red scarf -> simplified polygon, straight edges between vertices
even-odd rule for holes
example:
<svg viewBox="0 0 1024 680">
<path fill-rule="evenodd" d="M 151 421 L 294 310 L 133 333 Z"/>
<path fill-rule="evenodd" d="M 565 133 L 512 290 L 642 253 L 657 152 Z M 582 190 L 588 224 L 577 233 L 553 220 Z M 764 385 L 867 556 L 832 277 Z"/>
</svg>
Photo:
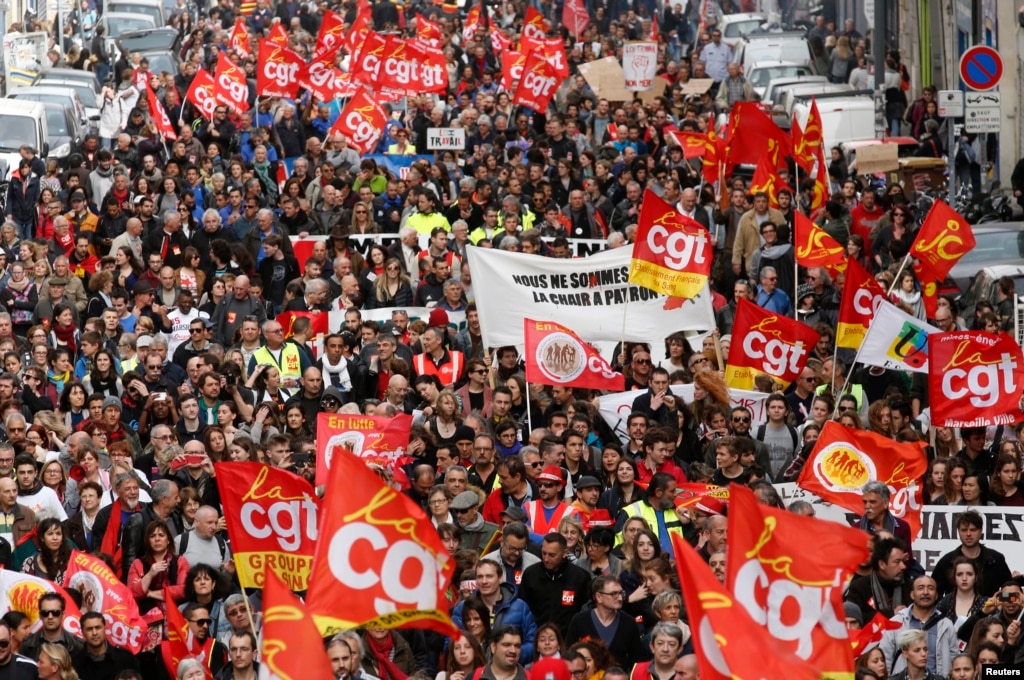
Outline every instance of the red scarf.
<svg viewBox="0 0 1024 680">
<path fill-rule="evenodd" d="M 59 345 L 67 347 L 73 356 L 77 355 L 77 347 L 76 338 L 77 326 L 73 323 L 68 326 L 62 327 L 58 324 L 52 324 L 52 330 L 57 340 Z"/>
<path fill-rule="evenodd" d="M 378 640 L 373 636 L 368 634 L 365 638 L 370 652 L 376 660 L 378 669 L 378 676 L 383 680 L 407 680 L 408 676 L 397 667 L 391 660 L 391 655 L 394 651 L 394 633 L 390 632 L 384 640 Z"/>
</svg>

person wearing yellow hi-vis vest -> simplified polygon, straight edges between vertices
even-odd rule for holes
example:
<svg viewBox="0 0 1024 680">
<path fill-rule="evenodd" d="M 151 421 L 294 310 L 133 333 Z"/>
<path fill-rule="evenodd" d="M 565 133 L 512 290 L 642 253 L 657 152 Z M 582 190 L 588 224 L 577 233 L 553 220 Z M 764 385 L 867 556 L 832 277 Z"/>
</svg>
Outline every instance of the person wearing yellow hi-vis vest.
<svg viewBox="0 0 1024 680">
<path fill-rule="evenodd" d="M 285 342 L 283 328 L 280 323 L 273 319 L 265 322 L 261 328 L 267 343 L 254 352 L 249 364 L 249 372 L 251 376 L 257 365 L 272 366 L 279 370 L 282 386 L 289 388 L 297 387 L 304 371 L 311 365 L 305 355 L 294 342 Z"/>
<path fill-rule="evenodd" d="M 443 214 L 435 211 L 437 200 L 436 196 L 428 189 L 419 188 L 419 193 L 417 199 L 417 212 L 408 216 L 404 225 L 415 229 L 418 234 L 429 235 L 434 228 L 442 227 L 449 232 L 451 228 L 449 222 Z"/>
<path fill-rule="evenodd" d="M 619 513 L 616 524 L 618 532 L 616 536 L 616 548 L 624 542 L 621 529 L 630 518 L 637 517 L 643 518 L 658 537 L 663 552 L 672 557 L 674 553 L 672 546 L 671 535 L 677 535 L 692 544 L 696 536 L 696 531 L 688 516 L 679 516 L 676 512 L 674 502 L 677 491 L 677 482 L 675 477 L 668 473 L 658 472 L 652 478 L 647 489 L 647 497 L 622 509 Z"/>
</svg>

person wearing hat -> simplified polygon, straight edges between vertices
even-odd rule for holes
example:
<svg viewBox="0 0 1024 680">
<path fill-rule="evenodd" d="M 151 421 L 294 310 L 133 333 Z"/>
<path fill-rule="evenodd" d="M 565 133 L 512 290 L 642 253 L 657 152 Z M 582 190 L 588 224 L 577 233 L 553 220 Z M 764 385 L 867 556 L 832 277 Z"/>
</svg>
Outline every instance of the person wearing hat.
<svg viewBox="0 0 1024 680">
<path fill-rule="evenodd" d="M 629 518 L 640 517 L 644 519 L 658 537 L 663 550 L 671 557 L 674 553 L 671 536 L 676 535 L 692 544 L 696 538 L 696 529 L 687 515 L 681 516 L 676 514 L 674 501 L 679 483 L 674 476 L 665 472 L 656 472 L 649 482 L 646 497 L 622 509 L 616 520 L 616 547 L 620 546 L 624 541 L 621 531 L 622 527 Z"/>
<path fill-rule="evenodd" d="M 844 602 L 844 615 L 846 626 L 848 630 L 859 630 L 863 628 L 864 624 L 864 619 L 863 614 L 859 606 L 852 602 Z"/>
<path fill-rule="evenodd" d="M 480 497 L 477 491 L 468 490 L 460 493 L 451 501 L 450 507 L 462 531 L 462 536 L 459 549 L 468 549 L 480 553 L 489 543 L 499 530 L 497 525 L 486 521 L 478 511 L 481 504 Z"/>
<path fill-rule="evenodd" d="M 490 559 L 503 565 L 505 575 L 505 582 L 511 585 L 519 586 L 524 572 L 527 568 L 540 563 L 540 558 L 529 551 L 529 531 L 523 520 L 526 514 L 522 514 L 522 519 L 508 521 L 501 530 L 501 540 L 498 548 L 482 557 L 481 559 Z M 523 513 L 520 508 L 511 508 L 519 513 Z"/>
<path fill-rule="evenodd" d="M 71 310 L 73 322 L 76 327 L 80 328 L 80 319 L 78 309 L 65 293 L 68 282 L 66 278 L 54 276 L 48 279 L 46 283 L 34 310 L 34 320 L 35 324 L 52 323 L 54 311 L 59 305 L 67 305 Z"/>
<path fill-rule="evenodd" d="M 577 511 L 561 500 L 565 483 L 565 471 L 561 468 L 554 465 L 547 465 L 537 477 L 538 499 L 525 503 L 524 508 L 528 517 L 528 524 L 531 528 L 534 540 L 538 540 L 549 533 L 556 532 L 560 522 L 566 517 L 578 515 Z"/>
<path fill-rule="evenodd" d="M 132 288 L 135 304 L 132 312 L 137 318 L 148 317 L 153 321 L 155 330 L 164 333 L 171 333 L 173 326 L 166 307 L 155 300 L 155 289 L 148 281 L 140 280 Z"/>
<path fill-rule="evenodd" d="M 582 475 L 574 485 L 577 497 L 570 506 L 577 512 L 586 529 L 589 524 L 592 515 L 597 509 L 597 504 L 603 489 L 603 485 L 598 478 L 591 475 Z"/>
<path fill-rule="evenodd" d="M 413 368 L 417 376 L 431 375 L 436 376 L 444 387 L 450 387 L 462 381 L 465 368 L 465 358 L 463 353 L 457 350 L 449 350 L 445 348 L 447 333 L 443 330 L 431 325 L 423 333 L 420 337 L 420 341 L 423 351 L 413 357 Z M 432 311 L 431 318 L 432 324 L 435 319 L 435 315 Z"/>
</svg>

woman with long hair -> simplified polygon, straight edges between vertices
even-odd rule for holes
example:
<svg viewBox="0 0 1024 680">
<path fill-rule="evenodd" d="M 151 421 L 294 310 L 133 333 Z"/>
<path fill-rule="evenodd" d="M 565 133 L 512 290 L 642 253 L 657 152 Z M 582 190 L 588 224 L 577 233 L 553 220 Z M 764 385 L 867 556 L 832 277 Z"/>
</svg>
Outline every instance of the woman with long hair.
<svg viewBox="0 0 1024 680">
<path fill-rule="evenodd" d="M 937 604 L 937 610 L 952 622 L 957 630 L 965 623 L 968 618 L 981 611 L 987 597 L 980 592 L 980 584 L 978 580 L 977 564 L 972 559 L 962 556 L 957 556 L 952 562 L 950 575 L 955 586 L 954 590 L 946 594 Z"/>
<path fill-rule="evenodd" d="M 213 623 L 209 632 L 211 636 L 216 636 L 221 625 L 228 626 L 223 610 L 223 601 L 230 593 L 230 585 L 218 569 L 207 564 L 199 563 L 188 569 L 184 584 L 184 596 L 177 606 L 183 610 L 189 603 L 196 603 L 204 605 L 208 610 Z"/>
<path fill-rule="evenodd" d="M 35 307 L 38 303 L 38 289 L 26 275 L 26 264 L 14 261 L 10 266 L 10 275 L 5 286 L 0 289 L 0 302 L 6 307 L 10 314 L 14 333 L 19 336 L 26 336 L 28 330 L 32 327 Z"/>
<path fill-rule="evenodd" d="M 55 458 L 43 465 L 39 477 L 43 485 L 53 490 L 65 511 L 69 517 L 79 510 L 80 503 L 77 482 L 68 478 L 60 461 Z"/>
<path fill-rule="evenodd" d="M 487 658 L 480 643 L 474 636 L 464 633 L 451 642 L 447 652 L 445 669 L 437 674 L 435 680 L 471 680 L 476 669 L 485 666 L 487 662 Z"/>
<path fill-rule="evenodd" d="M 129 291 L 139 279 L 143 272 L 142 266 L 129 246 L 121 246 L 114 252 L 115 266 L 113 272 L 119 287 Z"/>
<path fill-rule="evenodd" d="M 50 322 L 49 345 L 54 348 L 67 348 L 73 357 L 78 353 L 80 330 L 75 322 L 74 312 L 71 305 L 64 301 L 54 306 Z"/>
<path fill-rule="evenodd" d="M 505 385 L 512 394 L 512 407 L 510 412 L 517 422 L 526 423 L 532 420 L 535 427 L 540 427 L 543 420 L 543 413 L 532 394 L 529 393 L 525 380 L 521 374 L 517 373 L 505 380 Z M 529 408 L 530 414 L 526 414 Z"/>
<path fill-rule="evenodd" d="M 154 520 L 145 528 L 143 538 L 143 555 L 134 560 L 130 567 L 127 581 L 131 592 L 139 604 L 140 612 L 146 612 L 156 606 L 166 613 L 167 604 L 164 600 L 164 587 L 168 587 L 168 592 L 175 602 L 181 602 L 185 594 L 186 580 L 190 568 L 185 558 L 176 555 L 171 532 L 166 522 L 159 520 Z"/>
<path fill-rule="evenodd" d="M 857 658 L 855 665 L 855 670 L 859 671 L 864 670 L 872 671 L 873 675 L 881 680 L 888 680 L 889 676 L 888 672 L 888 668 L 884 654 L 879 646 L 875 646 Z"/>
<path fill-rule="evenodd" d="M 467 634 L 475 639 L 482 645 L 489 642 L 491 630 L 491 613 L 489 608 L 478 595 L 472 595 L 464 600 L 462 613 L 464 630 Z"/>
<path fill-rule="evenodd" d="M 88 284 L 90 292 L 84 318 L 99 318 L 105 309 L 114 307 L 111 297 L 114 285 L 114 274 L 110 271 L 98 271 L 91 276 Z"/>
<path fill-rule="evenodd" d="M 944 458 L 935 458 L 930 463 L 924 479 L 924 484 L 926 503 L 931 504 L 940 504 L 944 502 L 944 481 L 948 459 Z"/>
<path fill-rule="evenodd" d="M 373 207 L 371 202 L 367 201 L 357 201 L 352 209 L 352 218 L 350 226 L 350 233 L 355 234 L 375 234 L 380 233 L 381 229 L 380 225 L 373 221 Z"/>
<path fill-rule="evenodd" d="M 223 462 L 228 460 L 228 442 L 223 428 L 219 425 L 208 425 L 203 432 L 203 440 L 205 447 L 206 453 L 213 462 Z"/>
<path fill-rule="evenodd" d="M 943 427 L 934 427 L 932 431 L 935 454 L 937 458 L 952 458 L 962 449 L 962 443 L 955 428 Z"/>
<path fill-rule="evenodd" d="M 557 625 L 551 622 L 547 622 L 539 626 L 536 631 L 535 638 L 535 647 L 534 662 L 544 658 L 561 658 L 565 651 L 565 643 L 561 632 Z"/>
<path fill-rule="evenodd" d="M 284 417 L 284 428 L 283 433 L 296 437 L 313 437 L 313 433 L 305 416 L 305 412 L 299 404 L 294 404 L 285 408 Z"/>
<path fill-rule="evenodd" d="M 971 507 L 984 506 L 994 506 L 995 504 L 988 500 L 988 483 L 985 475 L 975 470 L 967 470 L 961 483 L 962 499 L 954 505 Z"/>
<path fill-rule="evenodd" d="M 958 504 L 963 498 L 962 484 L 965 476 L 968 471 L 966 464 L 959 459 L 953 458 L 947 465 L 945 473 L 943 492 L 945 504 L 950 505 Z"/>
<path fill-rule="evenodd" d="M 662 592 L 674 590 L 678 592 L 678 588 L 676 572 L 668 555 L 662 554 L 645 562 L 640 571 L 643 581 L 642 587 L 638 588 L 625 602 L 624 609 L 635 617 L 643 617 L 644 631 L 648 633 L 658 620 L 653 608 L 654 598 Z M 643 597 L 639 596 L 642 591 Z"/>
<path fill-rule="evenodd" d="M 39 552 L 24 562 L 22 566 L 22 572 L 49 580 L 62 586 L 64 585 L 65 573 L 70 561 L 71 551 L 70 543 L 65 538 L 64 528 L 61 520 L 48 516 L 37 524 L 35 541 Z"/>
<path fill-rule="evenodd" d="M 611 488 L 615 484 L 618 466 L 624 458 L 621 448 L 616 444 L 605 446 L 601 452 L 601 458 L 599 478 L 603 486 L 606 491 Z"/>
<path fill-rule="evenodd" d="M 583 540 L 585 532 L 582 522 L 577 516 L 573 515 L 564 517 L 558 524 L 558 533 L 565 537 L 567 542 L 566 557 L 571 563 L 575 563 L 585 555 L 584 544 Z"/>
<path fill-rule="evenodd" d="M 619 580 L 625 592 L 625 598 L 624 606 L 627 607 L 643 600 L 649 595 L 644 580 L 644 571 L 646 566 L 662 554 L 660 542 L 655 534 L 648 527 L 637 531 L 631 547 L 632 556 L 625 565 Z"/>
<path fill-rule="evenodd" d="M 371 290 L 375 281 L 385 274 L 385 264 L 389 257 L 387 249 L 383 245 L 376 243 L 370 245 L 363 269 L 359 276 L 360 289 L 368 294 Z"/>
<path fill-rule="evenodd" d="M 83 381 L 83 385 L 89 394 L 100 393 L 109 396 L 120 398 L 123 393 L 122 383 L 116 371 L 116 366 L 113 355 L 109 350 L 99 349 L 94 356 L 92 368 Z"/>
<path fill-rule="evenodd" d="M 396 258 L 387 258 L 384 264 L 384 274 L 374 279 L 371 294 L 367 300 L 367 308 L 373 309 L 377 308 L 402 307 L 412 305 L 414 297 L 410 279 L 402 270 L 401 262 Z"/>
<path fill-rule="evenodd" d="M 694 397 L 691 407 L 693 414 L 699 423 L 705 420 L 705 409 L 715 405 L 727 413 L 731 412 L 731 400 L 724 379 L 716 371 L 699 371 L 693 375 Z"/>
<path fill-rule="evenodd" d="M 278 411 L 283 410 L 286 402 L 292 397 L 291 391 L 283 388 L 280 371 L 277 367 L 270 364 L 258 364 L 246 382 L 246 387 L 254 391 L 257 405 L 266 402 L 272 404 Z"/>
<path fill-rule="evenodd" d="M 41 644 L 37 664 L 37 673 L 39 680 L 79 680 L 79 676 L 73 667 L 71 656 L 67 648 L 60 644 L 45 642 Z"/>
<path fill-rule="evenodd" d="M 198 300 L 205 289 L 206 274 L 201 267 L 201 259 L 198 251 L 194 246 L 189 246 L 184 249 L 180 267 L 176 270 L 175 274 L 181 289 L 192 292 L 194 300 Z"/>
<path fill-rule="evenodd" d="M 437 446 L 447 445 L 453 447 L 455 443 L 455 435 L 458 428 L 462 423 L 461 411 L 457 397 L 451 389 L 443 389 L 438 396 L 434 415 L 428 419 L 426 425 L 429 432 L 435 436 Z"/>
<path fill-rule="evenodd" d="M 966 649 L 967 653 L 977 658 L 981 645 L 988 644 L 995 645 L 1000 652 L 1006 647 L 1006 624 L 997 618 L 987 616 L 977 622 L 971 631 Z M 995 611 L 994 605 L 990 610 Z M 983 607 L 983 611 L 990 608 Z"/>
<path fill-rule="evenodd" d="M 991 477 L 991 499 L 997 506 L 1024 506 L 1024 495 L 1020 488 L 1021 463 L 1019 459 L 1010 453 L 1000 453 L 997 457 L 993 469 L 994 473 Z"/>
<path fill-rule="evenodd" d="M 890 438 L 894 434 L 891 430 L 891 411 L 887 401 L 883 399 L 879 399 L 870 404 L 868 412 L 868 421 L 869 431 Z"/>
<path fill-rule="evenodd" d="M 33 622 L 27 615 L 17 611 L 13 610 L 6 613 L 0 618 L 9 628 L 11 635 L 10 648 L 12 654 L 17 654 L 21 644 L 25 637 L 31 634 Z"/>
<path fill-rule="evenodd" d="M 154 207 L 155 214 L 162 214 L 168 211 L 176 211 L 182 195 L 181 189 L 178 181 L 175 177 L 169 176 L 164 176 L 161 182 L 160 189 L 157 195 Z"/>
<path fill-rule="evenodd" d="M 229 462 L 261 462 L 261 456 L 258 448 L 251 438 L 241 435 L 234 437 L 229 447 L 228 458 Z"/>
<path fill-rule="evenodd" d="M 606 509 L 612 517 L 617 517 L 619 511 L 643 497 L 643 492 L 636 483 L 638 473 L 636 463 L 629 458 L 623 457 L 617 465 L 614 478 L 610 487 L 601 494 L 597 507 Z"/>
</svg>

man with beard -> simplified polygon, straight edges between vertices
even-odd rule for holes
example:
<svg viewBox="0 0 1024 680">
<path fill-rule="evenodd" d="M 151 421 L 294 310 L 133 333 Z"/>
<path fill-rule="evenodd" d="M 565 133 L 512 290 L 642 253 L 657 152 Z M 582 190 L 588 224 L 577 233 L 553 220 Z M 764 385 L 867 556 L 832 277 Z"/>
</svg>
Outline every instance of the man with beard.
<svg viewBox="0 0 1024 680">
<path fill-rule="evenodd" d="M 870 559 L 871 570 L 868 574 L 854 577 L 849 586 L 845 599 L 859 606 L 864 616 L 865 621 L 870 621 L 878 611 L 887 618 L 911 603 L 910 594 L 910 585 L 905 577 L 906 565 L 904 561 L 907 554 L 901 541 L 896 538 L 880 538 L 876 540 Z"/>
<path fill-rule="evenodd" d="M 952 661 L 960 652 L 956 631 L 952 621 L 936 607 L 938 599 L 935 580 L 928 576 L 920 576 L 913 581 L 910 598 L 913 604 L 900 610 L 891 618 L 895 622 L 901 624 L 900 628 L 884 632 L 880 647 L 886 659 L 886 666 L 895 676 L 906 670 L 906 660 L 900 653 L 897 638 L 902 630 L 922 630 L 926 632 L 927 638 L 928 659 L 926 665 L 928 671 L 944 677 L 948 676 L 952 665 Z"/>
<path fill-rule="evenodd" d="M 182 611 L 189 630 L 202 651 L 205 664 L 215 676 L 228 664 L 228 652 L 224 645 L 209 633 L 214 622 L 210 615 L 208 606 L 197 603 L 191 603 Z"/>
<path fill-rule="evenodd" d="M 80 619 L 80 623 L 85 643 L 84 648 L 72 657 L 73 668 L 79 673 L 79 677 L 100 680 L 114 680 L 123 669 L 138 671 L 139 666 L 135 656 L 128 650 L 109 643 L 106 638 L 106 626 L 104 616 L 99 611 L 85 611 Z"/>
</svg>

